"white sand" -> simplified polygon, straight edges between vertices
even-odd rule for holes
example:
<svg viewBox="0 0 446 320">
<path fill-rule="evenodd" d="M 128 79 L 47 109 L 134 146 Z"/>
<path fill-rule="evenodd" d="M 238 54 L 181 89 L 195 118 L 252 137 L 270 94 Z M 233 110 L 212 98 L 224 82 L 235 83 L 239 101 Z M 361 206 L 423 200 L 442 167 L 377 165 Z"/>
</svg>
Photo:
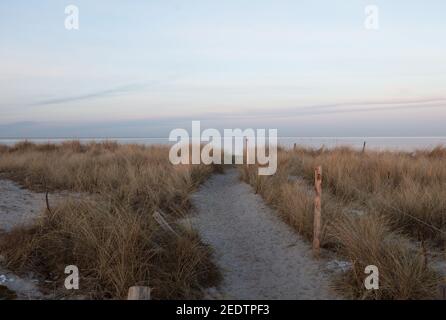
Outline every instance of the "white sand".
<svg viewBox="0 0 446 320">
<path fill-rule="evenodd" d="M 223 175 L 215 175 L 206 182 L 192 198 L 193 205 L 198 213 L 191 218 L 191 223 L 199 232 L 203 240 L 214 248 L 217 265 L 222 269 L 224 278 L 222 285 L 218 290 L 221 297 L 229 299 L 334 299 L 338 298 L 329 286 L 329 281 L 320 264 L 312 258 L 309 244 L 304 241 L 287 225 L 279 218 L 276 212 L 267 206 L 259 195 L 254 194 L 250 186 L 238 180 L 238 172 L 232 169 Z"/>
<path fill-rule="evenodd" d="M 23 300 L 27 300 L 31 299 L 35 300 L 44 299 L 45 297 L 38 288 L 38 280 L 32 279 L 32 277 L 24 278 L 16 275 L 12 273 L 7 270 L 0 267 L 0 285 L 6 286 L 10 290 L 14 291 L 17 295 L 17 299 Z"/>
<path fill-rule="evenodd" d="M 0 229 L 7 231 L 11 230 L 15 226 L 32 223 L 33 219 L 41 212 L 45 205 L 45 195 L 40 193 L 35 193 L 25 189 L 23 189 L 15 183 L 9 180 L 1 179 L 0 182 Z"/>
<path fill-rule="evenodd" d="M 36 193 L 22 188 L 17 184 L 12 181 L 5 179 L 0 179 L 0 231 L 9 231 L 13 228 L 20 225 L 27 225 L 32 224 L 36 217 L 38 217 L 46 206 L 45 193 Z M 25 277 L 19 277 L 8 270 L 2 267 L 3 258 L 0 252 L 0 285 L 4 285 L 16 293 L 19 299 L 37 299 L 50 298 L 43 295 L 39 290 L 37 285 L 39 280 L 35 279 L 32 274 Z M 54 206 L 57 202 L 66 197 L 74 195 L 79 195 L 65 192 L 54 194 L 49 194 L 49 200 L 50 206 Z"/>
<path fill-rule="evenodd" d="M 0 179 L 0 230 L 9 231 L 15 226 L 32 224 L 36 217 L 43 212 L 44 208 L 46 208 L 45 193 L 38 193 L 22 188 L 16 183 L 7 179 Z M 65 192 L 50 193 L 48 196 L 50 207 L 55 206 L 60 200 L 68 198 L 77 198 L 84 197 L 87 195 L 63 191 Z"/>
</svg>

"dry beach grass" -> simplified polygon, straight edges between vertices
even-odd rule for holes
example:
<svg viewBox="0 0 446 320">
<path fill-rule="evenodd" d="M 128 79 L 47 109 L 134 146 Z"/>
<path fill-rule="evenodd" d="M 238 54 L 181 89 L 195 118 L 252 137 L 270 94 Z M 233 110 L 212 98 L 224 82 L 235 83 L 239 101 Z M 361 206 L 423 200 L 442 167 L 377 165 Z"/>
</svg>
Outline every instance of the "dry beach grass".
<svg viewBox="0 0 446 320">
<path fill-rule="evenodd" d="M 58 144 L 35 144 L 24 142 L 9 147 L 0 145 L 0 174 L 28 188 L 41 192 L 63 190 L 89 195 L 66 200 L 57 205 L 49 202 L 49 208 L 44 208 L 36 224 L 17 228 L 0 236 L 0 255 L 4 256 L 8 268 L 18 273 L 32 271 L 44 279 L 51 280 L 43 289 L 63 288 L 65 266 L 73 264 L 79 266 L 82 288 L 76 293 L 88 298 L 125 298 L 129 287 L 135 285 L 150 285 L 154 299 L 202 298 L 203 289 L 218 284 L 221 276 L 212 259 L 212 251 L 192 229 L 178 222 L 190 210 L 190 194 L 214 172 L 221 172 L 222 166 L 188 165 L 171 165 L 168 159 L 169 148 L 161 146 L 122 145 L 112 142 L 81 144 L 77 140 Z M 277 174 L 270 176 L 259 176 L 256 165 L 240 166 L 241 177 L 269 204 L 276 208 L 282 218 L 306 239 L 311 240 L 313 233 L 313 193 L 312 186 L 315 165 L 323 166 L 322 246 L 340 258 L 352 262 L 352 268 L 335 279 L 336 286 L 345 297 L 358 299 L 434 299 L 441 276 L 432 268 L 429 254 L 431 250 L 444 250 L 446 226 L 446 149 L 439 147 L 432 150 L 409 153 L 369 151 L 363 153 L 348 148 L 318 149 L 297 148 L 293 150 L 279 149 Z M 368 291 L 363 287 L 364 267 L 371 264 L 378 266 L 380 273 L 380 290 Z M 152 216 L 155 211 L 162 212 L 175 233 L 166 232 Z M 63 297 L 67 291 L 54 290 L 55 298 Z"/>
<path fill-rule="evenodd" d="M 45 209 L 37 223 L 30 227 L 18 227 L 0 238 L 0 252 L 5 257 L 8 268 L 18 272 L 33 271 L 45 279 L 54 281 L 53 287 L 63 287 L 65 266 L 73 264 L 80 268 L 80 294 L 90 298 L 124 298 L 129 287 L 135 285 L 150 285 L 154 299 L 201 298 L 202 287 L 215 285 L 219 279 L 219 273 L 211 261 L 211 249 L 201 242 L 196 233 L 181 226 L 175 221 L 187 212 L 190 206 L 189 194 L 214 171 L 215 167 L 202 165 L 188 166 L 172 166 L 168 160 L 168 147 L 156 146 L 121 145 L 112 142 L 81 144 L 75 140 L 58 145 L 50 144 L 39 145 L 23 142 L 10 147 L 1 146 L 0 155 L 0 172 L 24 186 L 36 190 L 68 190 L 93 194 L 85 199 L 68 200 L 56 206 Z M 152 217 L 155 210 L 161 211 L 177 234 L 166 232 Z"/>
<path fill-rule="evenodd" d="M 323 207 L 322 245 L 352 263 L 352 269 L 336 282 L 338 286 L 345 296 L 352 298 L 393 299 L 419 299 L 434 298 L 440 279 L 439 275 L 430 267 L 426 247 L 444 250 L 446 226 L 446 149 L 439 147 L 429 151 L 419 151 L 412 153 L 381 151 L 370 151 L 362 152 L 343 147 L 329 150 L 321 149 L 296 148 L 292 150 L 279 149 L 278 158 L 278 170 L 275 176 L 258 177 L 256 166 L 241 167 L 242 179 L 248 182 L 263 196 L 266 201 L 278 209 L 283 218 L 310 241 L 312 239 L 313 227 L 313 193 L 311 187 L 314 180 L 314 167 L 322 164 L 324 178 Z M 363 288 L 364 267 L 372 264 L 378 266 L 380 273 L 380 290 L 368 291 Z"/>
</svg>

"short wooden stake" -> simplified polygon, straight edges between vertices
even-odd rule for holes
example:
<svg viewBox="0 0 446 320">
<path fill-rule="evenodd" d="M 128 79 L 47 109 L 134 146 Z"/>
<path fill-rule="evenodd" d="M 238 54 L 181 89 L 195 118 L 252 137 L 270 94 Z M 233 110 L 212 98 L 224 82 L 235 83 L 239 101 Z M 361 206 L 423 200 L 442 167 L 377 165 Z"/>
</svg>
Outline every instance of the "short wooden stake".
<svg viewBox="0 0 446 320">
<path fill-rule="evenodd" d="M 150 288 L 145 286 L 133 286 L 129 288 L 128 296 L 128 300 L 150 300 Z"/>
<path fill-rule="evenodd" d="M 321 221 L 321 205 L 322 183 L 322 167 L 318 165 L 315 169 L 315 188 L 314 211 L 314 224 L 313 247 L 313 252 L 316 257 L 318 257 L 320 253 L 320 243 Z"/>
<path fill-rule="evenodd" d="M 366 141 L 364 141 L 362 151 L 362 153 L 364 153 L 366 148 Z"/>
</svg>

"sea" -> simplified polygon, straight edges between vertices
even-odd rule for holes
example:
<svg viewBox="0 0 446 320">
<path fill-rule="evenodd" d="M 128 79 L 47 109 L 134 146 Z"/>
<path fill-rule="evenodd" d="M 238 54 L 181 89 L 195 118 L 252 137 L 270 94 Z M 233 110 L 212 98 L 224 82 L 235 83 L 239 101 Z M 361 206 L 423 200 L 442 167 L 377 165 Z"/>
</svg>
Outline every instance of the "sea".
<svg viewBox="0 0 446 320">
<path fill-rule="evenodd" d="M 278 144 L 284 147 L 292 147 L 296 144 L 302 146 L 317 148 L 325 147 L 330 148 L 341 146 L 348 146 L 354 148 L 363 148 L 365 142 L 367 149 L 382 150 L 388 150 L 411 151 L 421 149 L 431 149 L 437 146 L 446 146 L 446 137 L 278 137 Z M 11 145 L 21 141 L 27 141 L 37 143 L 59 143 L 70 140 L 79 140 L 81 143 L 111 141 L 115 141 L 122 144 L 165 145 L 174 144 L 166 138 L 154 138 L 146 137 L 132 138 L 114 137 L 104 138 L 100 138 L 0 138 L 0 144 Z"/>
</svg>

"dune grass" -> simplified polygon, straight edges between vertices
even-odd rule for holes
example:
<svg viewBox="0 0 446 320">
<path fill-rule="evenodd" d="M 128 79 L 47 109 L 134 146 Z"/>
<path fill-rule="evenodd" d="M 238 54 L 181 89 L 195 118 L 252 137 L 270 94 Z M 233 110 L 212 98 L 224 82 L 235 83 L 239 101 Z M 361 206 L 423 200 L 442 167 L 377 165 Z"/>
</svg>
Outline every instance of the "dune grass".
<svg viewBox="0 0 446 320">
<path fill-rule="evenodd" d="M 348 203 L 358 203 L 367 210 L 378 212 L 386 216 L 392 228 L 400 230 L 410 237 L 418 239 L 425 239 L 442 246 L 444 245 L 446 229 L 446 167 L 444 163 L 446 159 L 446 149 L 438 147 L 430 151 L 418 151 L 413 153 L 368 151 L 364 153 L 345 148 L 339 148 L 332 150 L 320 150 L 315 153 L 304 149 L 293 151 L 296 155 L 289 170 L 302 174 L 306 180 L 312 181 L 314 165 L 322 165 L 324 169 L 324 187 L 341 202 Z"/>
<path fill-rule="evenodd" d="M 53 288 L 63 288 L 64 270 L 67 265 L 77 265 L 80 272 L 80 290 L 74 294 L 96 299 L 114 299 L 125 298 L 129 287 L 135 285 L 149 285 L 152 289 L 152 296 L 156 299 L 193 299 L 202 297 L 202 287 L 217 285 L 221 276 L 211 261 L 211 250 L 201 242 L 198 235 L 192 230 L 181 225 L 177 220 L 186 214 L 190 207 L 189 194 L 213 172 L 221 169 L 213 166 L 195 165 L 172 166 L 168 159 L 169 148 L 165 146 L 122 145 L 112 142 L 81 144 L 77 140 L 58 144 L 35 144 L 23 142 L 10 147 L 3 146 L 0 150 L 0 172 L 24 186 L 38 191 L 57 190 L 69 190 L 83 195 L 69 199 L 56 206 L 44 209 L 36 224 L 30 227 L 20 227 L 0 237 L 0 253 L 6 258 L 7 267 L 17 272 L 33 271 L 45 279 L 54 281 Z M 164 231 L 152 216 L 155 211 L 161 211 L 176 233 Z M 56 290 L 56 295 L 68 295 L 67 290 Z"/>
<path fill-rule="evenodd" d="M 313 196 L 314 166 L 321 165 L 323 169 L 322 224 L 322 246 L 335 252 L 352 263 L 352 269 L 336 281 L 336 285 L 347 298 L 378 299 L 423 299 L 434 298 L 440 279 L 439 275 L 426 264 L 426 258 L 418 240 L 426 241 L 432 246 L 444 248 L 446 227 L 446 167 L 443 163 L 446 159 L 446 149 L 439 147 L 429 151 L 418 151 L 413 153 L 368 151 L 364 153 L 348 148 L 343 147 L 328 150 L 321 149 L 297 148 L 293 150 L 279 149 L 278 158 L 278 169 L 276 175 L 259 177 L 256 166 L 241 166 L 241 178 L 251 184 L 266 201 L 276 208 L 284 219 L 308 240 L 312 240 L 313 226 Z M 374 264 L 380 269 L 380 290 L 372 291 L 365 290 L 363 283 L 365 266 Z"/>
</svg>

